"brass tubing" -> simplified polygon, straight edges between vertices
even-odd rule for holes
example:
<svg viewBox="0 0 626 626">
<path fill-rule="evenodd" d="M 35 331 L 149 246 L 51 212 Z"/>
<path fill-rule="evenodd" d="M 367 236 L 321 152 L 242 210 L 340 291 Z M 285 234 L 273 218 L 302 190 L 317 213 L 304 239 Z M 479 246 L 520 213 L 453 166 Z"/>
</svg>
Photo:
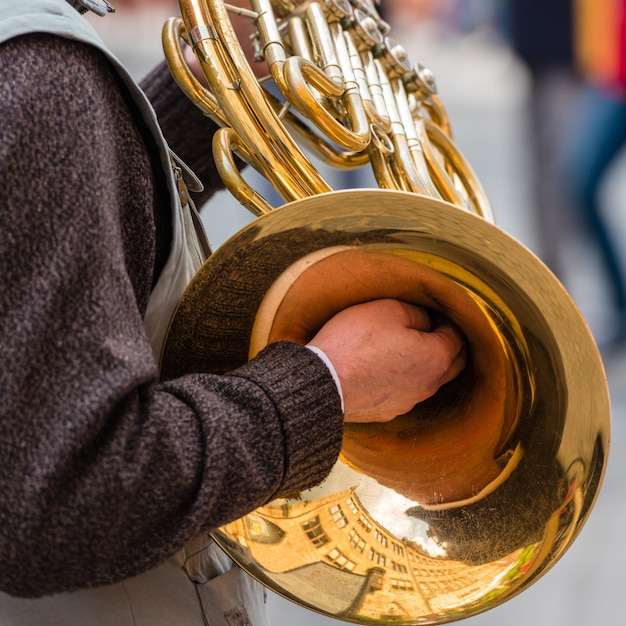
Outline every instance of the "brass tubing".
<svg viewBox="0 0 626 626">
<path fill-rule="evenodd" d="M 413 117 L 408 105 L 407 95 L 402 82 L 400 78 L 393 78 L 390 82 L 390 88 L 394 99 L 393 101 L 397 109 L 398 118 L 406 136 L 407 148 L 413 162 L 421 180 L 426 181 L 428 193 L 434 197 L 443 197 L 441 191 L 432 180 L 429 173 L 424 153 L 422 142 L 418 136 Z"/>
<path fill-rule="evenodd" d="M 164 26 L 162 36 L 162 43 L 165 55 L 170 71 L 178 85 L 188 98 L 206 115 L 218 123 L 224 125 L 228 124 L 228 120 L 224 115 L 214 94 L 201 83 L 192 72 L 185 60 L 180 40 L 187 33 L 182 18 L 168 18 Z"/>
<path fill-rule="evenodd" d="M 463 157 L 448 135 L 436 124 L 429 120 L 424 120 L 425 129 L 429 139 L 445 157 L 462 183 L 468 194 L 473 211 L 490 223 L 495 223 L 495 215 L 482 185 L 470 165 Z"/>
<path fill-rule="evenodd" d="M 187 3 L 181 0 L 181 12 L 191 44 L 205 76 L 229 124 L 233 126 L 244 143 L 258 147 L 255 158 L 259 168 L 284 196 L 290 200 L 305 196 L 300 183 L 268 143 L 261 128 L 250 115 L 248 107 L 239 90 L 233 87 L 237 85 L 237 78 L 232 69 L 232 63 L 225 62 L 223 50 L 213 28 L 212 23 L 201 2 L 197 0 L 191 0 Z"/>
<path fill-rule="evenodd" d="M 250 186 L 240 174 L 233 157 L 233 152 L 245 153 L 247 160 L 252 160 L 246 147 L 232 128 L 226 127 L 218 130 L 215 134 L 213 140 L 213 151 L 215 164 L 219 174 L 227 189 L 241 204 L 257 217 L 271 212 L 273 208 L 267 201 Z"/>
<path fill-rule="evenodd" d="M 382 95 L 382 91 L 378 82 L 370 83 L 367 66 L 372 66 L 373 60 L 371 51 L 360 52 L 354 43 L 350 31 L 346 35 L 346 41 L 350 56 L 351 64 L 362 95 L 364 105 L 369 121 L 388 133 L 391 127 L 389 118 L 384 106 L 384 99 Z"/>
<path fill-rule="evenodd" d="M 253 145 L 264 153 L 262 168 L 269 180 L 277 179 L 276 171 L 280 170 L 280 180 L 293 198 L 329 191 L 332 189 L 302 152 L 292 137 L 288 134 L 272 109 L 267 103 L 262 89 L 249 67 L 248 62 L 238 43 L 226 11 L 220 0 L 206 0 L 212 20 L 212 27 L 216 32 L 220 41 L 225 43 L 222 53 L 228 56 L 232 65 L 238 69 L 237 84 L 237 98 L 232 98 L 232 81 L 227 83 L 218 79 L 220 67 L 212 68 L 209 62 L 208 69 L 214 74 L 221 93 L 216 95 L 220 101 L 224 100 L 224 109 L 232 103 L 233 111 L 229 118 L 239 137 L 248 145 Z M 253 0 L 251 4 L 256 11 L 263 6 L 263 0 Z M 272 146 L 271 152 L 263 148 L 269 141 Z M 253 118 L 249 124 L 245 122 L 251 118 L 250 111 Z"/>
<path fill-rule="evenodd" d="M 391 124 L 391 137 L 394 149 L 393 163 L 398 173 L 398 178 L 402 183 L 402 190 L 431 195 L 435 189 L 435 195 L 439 195 L 429 178 L 425 176 L 423 171 L 419 171 L 408 144 L 406 129 L 403 125 L 392 88 L 380 60 L 376 59 L 374 64 L 378 72 L 378 81 L 381 87 Z"/>
<path fill-rule="evenodd" d="M 432 147 L 424 126 L 424 121 L 421 119 L 415 119 L 414 124 L 422 147 L 425 160 L 430 175 L 440 192 L 443 199 L 456 205 L 461 209 L 470 210 L 474 209 L 469 205 L 469 198 L 464 198 L 456 187 L 453 178 L 456 174 L 452 166 L 444 167 L 443 163 L 435 152 Z"/>
<path fill-rule="evenodd" d="M 289 108 L 285 111 L 282 105 L 272 93 L 266 93 L 267 100 L 287 126 L 306 147 L 325 163 L 338 169 L 353 169 L 367 165 L 369 161 L 368 151 L 352 151 L 338 150 L 337 147 L 318 134 L 298 116 L 292 114 Z"/>
</svg>

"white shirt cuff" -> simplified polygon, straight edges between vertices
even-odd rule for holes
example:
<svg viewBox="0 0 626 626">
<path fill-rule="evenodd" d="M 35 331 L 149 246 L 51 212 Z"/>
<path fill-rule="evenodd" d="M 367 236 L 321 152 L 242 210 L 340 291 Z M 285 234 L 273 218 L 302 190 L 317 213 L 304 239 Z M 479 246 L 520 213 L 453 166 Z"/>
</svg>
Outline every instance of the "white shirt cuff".
<svg viewBox="0 0 626 626">
<path fill-rule="evenodd" d="M 308 345 L 304 346 L 313 352 L 318 355 L 328 368 L 335 383 L 341 400 L 341 405 L 342 413 L 344 410 L 344 402 L 342 389 L 340 381 L 337 373 L 332 363 L 324 351 L 315 346 Z"/>
</svg>

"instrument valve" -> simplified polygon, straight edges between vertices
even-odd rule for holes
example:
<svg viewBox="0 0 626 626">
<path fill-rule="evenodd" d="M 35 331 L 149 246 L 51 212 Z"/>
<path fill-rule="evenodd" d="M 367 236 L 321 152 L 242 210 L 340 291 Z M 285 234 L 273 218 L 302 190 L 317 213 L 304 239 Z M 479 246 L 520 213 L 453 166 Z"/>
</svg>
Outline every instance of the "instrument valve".
<svg viewBox="0 0 626 626">
<path fill-rule="evenodd" d="M 410 72 L 405 75 L 403 79 L 408 91 L 413 92 L 426 99 L 437 94 L 438 90 L 434 73 L 432 71 L 421 64 L 417 64 L 412 67 Z"/>
<path fill-rule="evenodd" d="M 373 3 L 366 0 L 351 0 L 351 4 L 355 7 L 355 11 L 359 11 L 365 14 L 376 23 L 377 28 L 381 31 L 383 35 L 387 35 L 391 31 L 391 26 L 381 18 L 379 14 L 373 5 Z"/>
<path fill-rule="evenodd" d="M 351 26 L 358 37 L 360 42 L 368 49 L 372 49 L 383 44 L 384 40 L 383 34 L 375 20 L 361 11 L 357 9 L 354 12 L 354 19 Z"/>
<path fill-rule="evenodd" d="M 386 65 L 393 75 L 397 77 L 403 77 L 412 70 L 413 67 L 406 48 L 398 43 L 390 37 L 386 37 L 381 51 L 381 55 L 386 63 Z"/>
<path fill-rule="evenodd" d="M 326 0 L 325 5 L 328 12 L 341 21 L 347 19 L 351 19 L 353 14 L 353 10 L 349 0 Z"/>
</svg>

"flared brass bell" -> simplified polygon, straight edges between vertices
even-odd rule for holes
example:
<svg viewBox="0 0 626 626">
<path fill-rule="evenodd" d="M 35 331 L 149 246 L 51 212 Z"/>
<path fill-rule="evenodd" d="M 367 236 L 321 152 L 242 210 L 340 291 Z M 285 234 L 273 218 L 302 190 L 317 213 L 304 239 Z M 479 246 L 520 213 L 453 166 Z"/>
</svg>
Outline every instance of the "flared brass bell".
<svg viewBox="0 0 626 626">
<path fill-rule="evenodd" d="M 165 378 L 196 371 L 226 372 L 243 364 L 269 342 L 282 339 L 305 343 L 333 313 L 351 304 L 382 297 L 394 297 L 426 306 L 452 319 L 464 331 L 469 347 L 469 364 L 461 376 L 407 414 L 385 424 L 346 425 L 341 457 L 325 483 L 293 498 L 277 500 L 214 532 L 215 539 L 236 562 L 270 589 L 302 606 L 334 618 L 357 623 L 436 624 L 471 616 L 500 603 L 525 589 L 556 562 L 580 531 L 591 510 L 606 467 L 610 422 L 609 396 L 601 359 L 585 322 L 559 281 L 533 254 L 493 224 L 441 200 L 402 191 L 374 189 L 331 192 L 292 202 L 254 221 L 216 251 L 189 286 L 171 322 L 163 353 L 162 371 Z"/>
</svg>

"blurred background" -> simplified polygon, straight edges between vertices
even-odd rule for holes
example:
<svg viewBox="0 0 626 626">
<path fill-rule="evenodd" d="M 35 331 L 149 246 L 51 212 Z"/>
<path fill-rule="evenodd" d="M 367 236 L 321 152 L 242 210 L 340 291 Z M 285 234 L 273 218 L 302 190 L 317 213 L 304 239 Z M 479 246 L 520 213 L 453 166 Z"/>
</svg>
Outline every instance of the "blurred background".
<svg viewBox="0 0 626 626">
<path fill-rule="evenodd" d="M 581 310 L 601 350 L 611 393 L 613 428 L 608 470 L 596 507 L 577 542 L 543 579 L 523 594 L 487 613 L 464 620 L 470 626 L 521 625 L 552 626 L 616 626 L 624 623 L 623 591 L 626 581 L 626 498 L 621 476 L 626 475 L 626 191 L 626 38 L 626 0 L 383 0 L 379 10 L 392 27 L 391 36 L 408 48 L 410 58 L 434 71 L 441 100 L 448 111 L 458 147 L 472 165 L 492 202 L 498 225 L 538 255 L 558 276 Z M 173 0 L 111 0 L 117 11 L 105 19 L 88 18 L 138 80 L 163 58 L 159 34 L 166 18 L 179 12 Z M 224 191 L 203 208 L 203 219 L 214 249 L 253 218 Z M 270 594 L 269 606 L 272 626 L 330 626 L 344 623 L 308 612 Z M 375 186 L 362 174 L 337 174 L 329 178 L 336 187 Z"/>
</svg>

